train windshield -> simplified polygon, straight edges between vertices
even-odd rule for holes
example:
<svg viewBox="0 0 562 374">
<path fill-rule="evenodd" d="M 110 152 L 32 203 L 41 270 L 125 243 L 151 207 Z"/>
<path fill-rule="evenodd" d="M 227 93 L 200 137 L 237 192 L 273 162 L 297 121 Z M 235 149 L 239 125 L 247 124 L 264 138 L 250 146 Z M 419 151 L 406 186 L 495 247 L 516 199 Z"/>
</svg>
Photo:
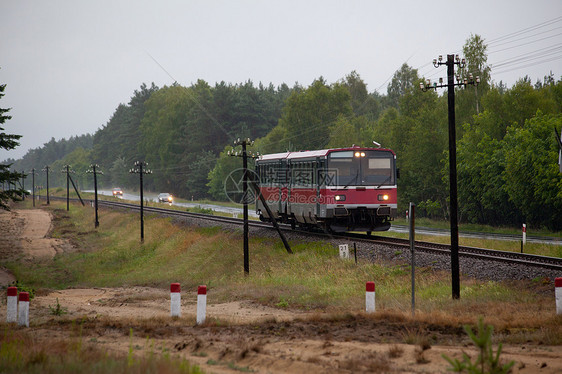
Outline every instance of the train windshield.
<svg viewBox="0 0 562 374">
<path fill-rule="evenodd" d="M 344 187 L 353 186 L 374 186 L 395 185 L 395 174 L 394 157 L 393 153 L 389 151 L 367 150 L 361 150 L 359 151 L 345 151 L 333 152 L 329 154 L 326 179 L 326 184 L 332 186 Z"/>
</svg>

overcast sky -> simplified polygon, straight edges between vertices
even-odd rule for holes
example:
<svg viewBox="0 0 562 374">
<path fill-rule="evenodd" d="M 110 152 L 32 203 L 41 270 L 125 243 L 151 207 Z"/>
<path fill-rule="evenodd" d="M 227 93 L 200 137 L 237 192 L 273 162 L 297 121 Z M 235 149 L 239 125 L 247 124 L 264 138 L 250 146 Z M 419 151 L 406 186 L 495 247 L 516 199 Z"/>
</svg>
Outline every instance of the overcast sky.
<svg viewBox="0 0 562 374">
<path fill-rule="evenodd" d="M 29 149 L 39 147 L 53 138 L 58 139 L 94 132 L 107 123 L 119 103 L 126 103 L 143 82 L 161 87 L 177 81 L 186 87 L 201 78 L 212 84 L 222 81 L 237 83 L 248 81 L 292 85 L 296 82 L 306 86 L 321 75 L 331 84 L 355 70 L 368 85 L 368 90 L 385 94 L 388 81 L 404 62 L 419 70 L 420 75 L 436 79 L 446 74 L 432 66 L 430 62 L 440 54 L 459 53 L 471 34 L 481 35 L 489 44 L 489 63 L 493 66 L 492 79 L 496 82 L 502 81 L 511 87 L 517 79 L 528 75 L 535 81 L 552 71 L 557 79 L 562 75 L 562 0 L 412 1 L 287 1 L 147 1 L 131 0 L 89 1 L 67 0 L 0 0 L 0 84 L 7 84 L 0 108 L 11 108 L 12 119 L 3 124 L 7 133 L 23 135 L 20 146 L 9 152 L 0 150 L 0 160 L 22 157 Z"/>
</svg>

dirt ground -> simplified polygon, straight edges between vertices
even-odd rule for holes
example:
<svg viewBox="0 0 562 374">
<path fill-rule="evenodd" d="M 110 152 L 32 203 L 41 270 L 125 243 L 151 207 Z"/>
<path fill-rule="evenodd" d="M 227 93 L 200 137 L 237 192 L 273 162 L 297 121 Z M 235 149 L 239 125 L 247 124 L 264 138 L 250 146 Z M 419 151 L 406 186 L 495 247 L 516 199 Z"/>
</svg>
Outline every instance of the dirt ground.
<svg viewBox="0 0 562 374">
<path fill-rule="evenodd" d="M 76 339 L 76 324 L 70 321 L 82 320 L 81 340 L 105 351 L 126 354 L 132 345 L 137 355 L 145 355 L 152 351 L 167 351 L 200 366 L 206 373 L 230 373 L 241 371 L 260 373 L 355 373 L 359 372 L 408 373 L 447 373 L 448 364 L 440 355 L 460 358 L 463 351 L 472 356 L 476 354 L 461 329 L 418 323 L 405 318 L 392 318 L 382 315 L 366 315 L 360 312 L 338 317 L 268 307 L 248 301 L 241 301 L 218 304 L 212 302 L 212 295 L 208 295 L 207 322 L 201 326 L 195 325 L 196 295 L 182 290 L 182 317 L 171 319 L 169 290 L 141 287 L 72 289 L 39 293 L 30 303 L 30 327 L 26 330 L 40 341 L 48 341 Z M 52 217 L 44 209 L 0 211 L 0 258 L 2 262 L 15 259 L 28 260 L 51 258 L 58 253 L 76 250 L 70 244 L 58 239 L 49 238 Z M 504 345 L 502 356 L 504 360 L 516 360 L 513 373 L 562 373 L 562 347 L 531 344 L 518 345 Z M 0 264 L 0 286 L 4 287 L 16 279 Z M 0 320 L 5 321 L 6 316 L 5 297 L 0 303 Z M 58 304 L 67 313 L 57 317 L 51 312 Z M 407 336 L 418 336 L 419 344 L 404 344 Z"/>
</svg>

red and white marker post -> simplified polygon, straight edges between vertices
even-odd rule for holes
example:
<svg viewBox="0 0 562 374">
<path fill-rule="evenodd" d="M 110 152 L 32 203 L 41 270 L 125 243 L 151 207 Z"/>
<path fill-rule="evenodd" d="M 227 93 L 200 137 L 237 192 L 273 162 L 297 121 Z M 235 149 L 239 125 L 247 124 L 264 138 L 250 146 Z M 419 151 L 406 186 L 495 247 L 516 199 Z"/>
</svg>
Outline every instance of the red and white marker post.
<svg viewBox="0 0 562 374">
<path fill-rule="evenodd" d="M 556 314 L 562 314 L 562 277 L 560 277 L 555 279 L 555 292 L 556 310 Z"/>
<path fill-rule="evenodd" d="M 13 323 L 17 322 L 17 287 L 8 287 L 7 292 L 7 322 L 9 323 Z"/>
<path fill-rule="evenodd" d="M 181 290 L 180 283 L 172 283 L 170 287 L 171 309 L 171 317 L 181 317 Z"/>
<path fill-rule="evenodd" d="M 198 286 L 197 307 L 197 313 L 196 322 L 197 324 L 201 324 L 205 322 L 206 314 L 207 289 L 206 285 L 200 285 L 202 286 Z"/>
<path fill-rule="evenodd" d="M 366 312 L 369 313 L 374 313 L 375 311 L 375 283 L 371 281 L 370 281 L 366 283 Z"/>
<path fill-rule="evenodd" d="M 522 227 L 522 239 L 523 245 L 526 245 L 526 224 L 523 224 Z"/>
<path fill-rule="evenodd" d="M 19 306 L 18 304 L 19 312 L 18 325 L 20 326 L 24 326 L 29 327 L 29 293 L 27 292 L 20 292 L 19 295 Z"/>
</svg>

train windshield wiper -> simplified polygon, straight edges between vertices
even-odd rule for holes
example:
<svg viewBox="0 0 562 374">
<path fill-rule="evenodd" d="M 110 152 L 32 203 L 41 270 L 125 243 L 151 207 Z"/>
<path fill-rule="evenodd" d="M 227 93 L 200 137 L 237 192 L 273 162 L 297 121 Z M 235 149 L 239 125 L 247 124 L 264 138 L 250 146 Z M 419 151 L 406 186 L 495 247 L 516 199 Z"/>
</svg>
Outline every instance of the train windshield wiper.
<svg viewBox="0 0 562 374">
<path fill-rule="evenodd" d="M 342 188 L 345 189 L 351 184 L 357 180 L 359 172 L 359 170 L 357 170 L 356 176 L 348 183 Z"/>
<path fill-rule="evenodd" d="M 391 176 L 388 176 L 381 184 L 377 186 L 377 190 L 379 188 L 391 178 Z"/>
</svg>

